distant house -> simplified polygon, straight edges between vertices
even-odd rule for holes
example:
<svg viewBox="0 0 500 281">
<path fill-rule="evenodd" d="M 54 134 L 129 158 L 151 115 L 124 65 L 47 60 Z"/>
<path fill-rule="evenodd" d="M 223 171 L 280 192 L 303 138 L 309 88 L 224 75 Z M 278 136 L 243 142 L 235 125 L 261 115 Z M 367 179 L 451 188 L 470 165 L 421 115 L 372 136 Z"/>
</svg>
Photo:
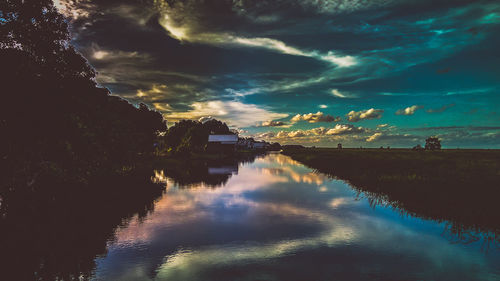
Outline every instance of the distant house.
<svg viewBox="0 0 500 281">
<path fill-rule="evenodd" d="M 207 151 L 215 152 L 230 151 L 234 151 L 237 143 L 238 141 L 238 135 L 228 134 L 226 135 L 208 135 Z"/>
</svg>

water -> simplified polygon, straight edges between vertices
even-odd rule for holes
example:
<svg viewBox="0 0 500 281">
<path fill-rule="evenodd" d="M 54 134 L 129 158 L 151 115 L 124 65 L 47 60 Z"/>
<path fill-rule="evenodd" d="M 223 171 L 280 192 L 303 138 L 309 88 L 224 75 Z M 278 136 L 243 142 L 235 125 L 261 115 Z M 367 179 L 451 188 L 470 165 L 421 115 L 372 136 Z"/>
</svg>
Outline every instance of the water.
<svg viewBox="0 0 500 281">
<path fill-rule="evenodd" d="M 106 244 L 107 252 L 96 257 L 92 280 L 389 280 L 500 280 L 500 252 L 498 248 L 486 249 L 481 241 L 466 244 L 451 238 L 446 229 L 446 224 L 404 216 L 397 210 L 381 206 L 371 206 L 368 200 L 343 182 L 317 173 L 286 156 L 279 154 L 269 154 L 250 163 L 220 165 L 193 172 L 204 174 L 207 180 L 185 182 L 169 177 L 168 169 L 155 171 L 154 181 L 166 185 L 166 192 L 155 201 L 153 211 L 141 216 L 136 215 L 121 224 Z"/>
</svg>

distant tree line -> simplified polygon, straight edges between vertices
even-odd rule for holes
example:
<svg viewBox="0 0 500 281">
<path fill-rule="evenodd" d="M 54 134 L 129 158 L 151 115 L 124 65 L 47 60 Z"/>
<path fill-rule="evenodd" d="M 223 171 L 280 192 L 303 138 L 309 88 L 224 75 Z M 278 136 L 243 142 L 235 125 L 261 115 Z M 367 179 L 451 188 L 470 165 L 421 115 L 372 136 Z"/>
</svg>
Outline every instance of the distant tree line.
<svg viewBox="0 0 500 281">
<path fill-rule="evenodd" d="M 426 142 L 424 147 L 423 147 L 419 144 L 418 144 L 411 149 L 415 151 L 428 150 L 440 150 L 441 148 L 441 140 L 437 137 L 429 137 L 424 141 Z"/>
<path fill-rule="evenodd" d="M 238 135 L 238 133 L 230 129 L 225 122 L 214 119 L 210 119 L 207 121 L 182 120 L 169 127 L 165 134 L 159 138 L 158 150 L 162 154 L 172 155 L 175 154 L 180 155 L 194 153 L 223 153 L 219 150 L 210 150 L 208 146 L 209 135 Z M 270 143 L 263 141 L 257 141 L 250 137 L 238 137 L 234 147 L 228 150 L 224 150 L 225 152 L 234 151 L 250 150 L 261 151 L 280 151 L 282 146 L 278 143 Z"/>
<path fill-rule="evenodd" d="M 169 128 L 163 138 L 165 145 L 164 150 L 173 153 L 204 152 L 208 142 L 208 136 L 211 134 L 234 134 L 225 123 L 215 119 L 211 119 L 204 122 L 189 120 L 181 120 Z"/>
<path fill-rule="evenodd" d="M 42 174 L 59 175 L 66 177 L 79 177 L 84 178 L 95 173 L 103 173 L 113 167 L 131 163 L 139 156 L 152 153 L 158 134 L 167 130 L 166 123 L 161 114 L 148 108 L 145 104 L 135 106 L 120 98 L 111 95 L 107 89 L 99 87 L 95 81 L 95 72 L 85 59 L 71 46 L 67 23 L 54 6 L 52 0 L 27 1 L 17 0 L 2 0 L 0 4 L 0 82 L 2 101 L 0 105 L 0 168 L 2 172 L 0 189 L 17 184 L 17 179 L 22 179 L 29 184 Z"/>
</svg>

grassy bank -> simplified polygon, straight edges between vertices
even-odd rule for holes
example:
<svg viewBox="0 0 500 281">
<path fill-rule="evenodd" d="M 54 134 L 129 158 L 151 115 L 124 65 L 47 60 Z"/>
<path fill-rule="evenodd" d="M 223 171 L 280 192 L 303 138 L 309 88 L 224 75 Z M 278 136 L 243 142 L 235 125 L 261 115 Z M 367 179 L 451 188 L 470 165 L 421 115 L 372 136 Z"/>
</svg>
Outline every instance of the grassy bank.
<svg viewBox="0 0 500 281">
<path fill-rule="evenodd" d="M 486 231 L 494 241 L 499 242 L 500 222 L 497 218 L 500 208 L 498 202 L 500 191 L 500 150 L 452 150 L 430 151 L 414 151 L 407 149 L 355 149 L 307 148 L 286 150 L 282 153 L 318 171 L 349 182 L 353 188 L 366 195 L 373 204 L 387 204 L 400 210 L 404 213 L 434 220 L 450 222 L 450 231 L 462 239 L 477 239 L 473 232 Z"/>
</svg>

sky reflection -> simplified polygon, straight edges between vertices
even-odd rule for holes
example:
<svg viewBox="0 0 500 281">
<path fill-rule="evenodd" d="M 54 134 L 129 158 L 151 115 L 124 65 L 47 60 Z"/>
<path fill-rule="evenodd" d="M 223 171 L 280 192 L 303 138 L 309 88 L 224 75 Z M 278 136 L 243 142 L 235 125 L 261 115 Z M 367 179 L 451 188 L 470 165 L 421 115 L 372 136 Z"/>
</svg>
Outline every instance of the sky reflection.
<svg viewBox="0 0 500 281">
<path fill-rule="evenodd" d="M 239 166 L 237 175 L 233 175 L 224 186 L 217 188 L 206 188 L 204 184 L 192 185 L 188 188 L 181 188 L 168 179 L 166 194 L 155 204 L 155 211 L 142 220 L 134 218 L 125 226 L 117 230 L 115 239 L 108 243 L 108 255 L 99 259 L 95 274 L 96 280 L 300 280 L 306 279 L 328 280 L 334 277 L 341 280 L 387 279 L 494 280 L 500 277 L 500 256 L 497 250 L 487 253 L 479 251 L 477 245 L 453 244 L 442 235 L 443 228 L 442 224 L 411 218 L 404 218 L 388 208 L 373 208 L 344 183 L 316 173 L 285 156 L 278 154 L 271 154 L 252 163 L 243 164 Z"/>
</svg>

